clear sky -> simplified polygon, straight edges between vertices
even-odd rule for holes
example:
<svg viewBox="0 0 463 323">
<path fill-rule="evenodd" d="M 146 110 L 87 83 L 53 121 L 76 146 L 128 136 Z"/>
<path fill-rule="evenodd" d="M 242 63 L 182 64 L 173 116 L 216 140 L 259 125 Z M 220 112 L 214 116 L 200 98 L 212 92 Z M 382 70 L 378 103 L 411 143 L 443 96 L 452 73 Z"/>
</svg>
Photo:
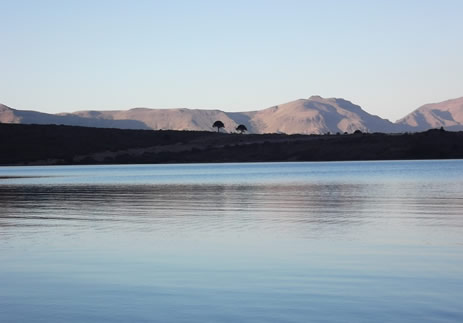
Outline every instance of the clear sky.
<svg viewBox="0 0 463 323">
<path fill-rule="evenodd" d="M 366 111 L 394 121 L 423 104 L 463 96 L 463 0 L 412 1 L 376 0 L 358 1 L 218 1 L 101 1 L 46 1 L 0 0 L 1 23 L 0 34 L 0 102 L 17 109 L 30 109 L 50 113 L 80 110 L 128 109 L 135 107 L 168 108 L 199 108 L 238 111 L 256 110 L 314 95 L 344 98 L 362 106 Z"/>
</svg>

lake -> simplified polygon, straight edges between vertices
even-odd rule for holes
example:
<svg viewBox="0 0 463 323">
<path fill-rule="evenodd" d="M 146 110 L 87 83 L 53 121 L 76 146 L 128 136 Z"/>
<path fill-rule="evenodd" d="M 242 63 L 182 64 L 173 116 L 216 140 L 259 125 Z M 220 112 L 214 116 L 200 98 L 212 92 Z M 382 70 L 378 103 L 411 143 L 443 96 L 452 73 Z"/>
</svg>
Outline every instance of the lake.
<svg viewBox="0 0 463 323">
<path fill-rule="evenodd" d="M 463 322 L 463 160 L 424 161 L 212 164 L 16 167 L 0 167 L 0 322 L 390 322 Z"/>
</svg>

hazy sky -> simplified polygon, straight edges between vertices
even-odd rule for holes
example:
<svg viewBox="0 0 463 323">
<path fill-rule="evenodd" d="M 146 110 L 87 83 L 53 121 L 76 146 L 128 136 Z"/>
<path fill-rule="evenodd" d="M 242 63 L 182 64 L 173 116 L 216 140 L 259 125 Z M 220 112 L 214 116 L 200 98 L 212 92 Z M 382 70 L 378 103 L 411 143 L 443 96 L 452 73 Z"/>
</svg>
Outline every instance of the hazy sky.
<svg viewBox="0 0 463 323">
<path fill-rule="evenodd" d="M 30 109 L 46 112 L 58 112 L 91 109 L 127 109 L 132 107 L 221 109 L 228 111 L 256 110 L 317 94 L 326 97 L 342 97 L 362 106 L 366 111 L 394 121 L 423 104 L 463 96 L 463 1 L 405 1 L 250 1 L 90 1 L 0 0 L 1 21 L 0 36 L 0 72 L 0 102 L 18 109 Z"/>
</svg>

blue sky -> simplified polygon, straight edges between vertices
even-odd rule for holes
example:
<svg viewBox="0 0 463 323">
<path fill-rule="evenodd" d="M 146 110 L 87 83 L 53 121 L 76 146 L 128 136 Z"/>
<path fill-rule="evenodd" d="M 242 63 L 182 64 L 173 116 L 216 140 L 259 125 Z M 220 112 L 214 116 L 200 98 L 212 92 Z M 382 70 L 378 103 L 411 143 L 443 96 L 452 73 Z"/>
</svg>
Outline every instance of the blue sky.
<svg viewBox="0 0 463 323">
<path fill-rule="evenodd" d="M 238 111 L 255 110 L 313 95 L 328 97 L 342 97 L 362 106 L 366 111 L 394 121 L 423 104 L 463 96 L 463 1 L 151 1 L 41 1 L 0 0 L 2 16 L 0 63 L 0 102 L 18 109 L 32 109 L 50 113 L 91 109 L 126 109 L 134 107 L 171 108 L 200 108 Z"/>
</svg>

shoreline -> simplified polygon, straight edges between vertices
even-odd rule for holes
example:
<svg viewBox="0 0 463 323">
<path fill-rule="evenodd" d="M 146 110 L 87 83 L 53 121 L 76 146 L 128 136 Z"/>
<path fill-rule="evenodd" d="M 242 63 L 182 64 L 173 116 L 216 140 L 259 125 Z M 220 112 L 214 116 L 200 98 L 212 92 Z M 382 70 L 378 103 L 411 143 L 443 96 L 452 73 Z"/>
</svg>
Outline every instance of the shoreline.
<svg viewBox="0 0 463 323">
<path fill-rule="evenodd" d="M 398 134 L 366 133 L 320 135 L 252 134 L 232 134 L 198 131 L 144 130 L 128 130 L 108 128 L 91 128 L 70 126 L 42 125 L 0 124 L 0 135 L 6 139 L 0 145 L 0 166 L 84 165 L 151 164 L 222 163 L 263 162 L 307 162 L 340 161 L 457 159 L 463 158 L 463 132 L 452 132 L 434 129 L 423 132 Z"/>
</svg>

